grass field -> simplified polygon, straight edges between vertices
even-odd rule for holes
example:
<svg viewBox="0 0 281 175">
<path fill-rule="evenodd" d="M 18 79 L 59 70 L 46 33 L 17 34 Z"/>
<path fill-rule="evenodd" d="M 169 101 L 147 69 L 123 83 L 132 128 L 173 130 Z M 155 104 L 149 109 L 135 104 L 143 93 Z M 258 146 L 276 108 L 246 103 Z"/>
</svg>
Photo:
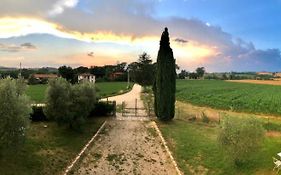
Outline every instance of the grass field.
<svg viewBox="0 0 281 175">
<path fill-rule="evenodd" d="M 193 106 L 182 102 L 177 102 L 176 107 L 176 114 L 175 118 L 172 122 L 166 123 L 158 122 L 159 127 L 168 143 L 168 145 L 176 159 L 182 171 L 186 174 L 259 174 L 257 175 L 265 174 L 269 175 L 274 173 L 272 170 L 273 166 L 272 157 L 277 157 L 276 153 L 281 152 L 280 144 L 281 146 L 281 120 L 277 117 L 273 117 L 269 119 L 266 117 L 250 114 L 226 111 L 216 110 L 204 107 Z M 219 146 L 217 139 L 219 128 L 220 127 L 219 122 L 226 114 L 235 117 L 239 117 L 243 118 L 248 117 L 253 117 L 260 121 L 266 130 L 266 138 L 262 145 L 261 151 L 255 153 L 255 156 L 251 158 L 248 162 L 241 167 L 237 168 L 230 162 L 225 153 Z M 202 114 L 203 111 L 210 120 L 210 123 L 206 123 L 202 122 L 202 118 L 197 114 Z M 196 121 L 192 122 L 188 119 L 196 115 Z M 222 114 L 221 115 L 220 119 L 216 117 L 216 113 Z M 179 107 L 182 111 L 178 111 Z"/>
<path fill-rule="evenodd" d="M 32 100 L 38 103 L 44 102 L 45 94 L 46 88 L 47 90 L 47 85 L 29 85 L 26 92 L 27 96 L 29 96 L 31 99 Z"/>
<path fill-rule="evenodd" d="M 96 83 L 97 91 L 97 96 L 102 97 L 106 97 L 115 95 L 123 93 L 127 91 L 127 82 L 103 82 L 99 83 Z M 45 92 L 47 88 L 47 85 L 29 85 L 26 92 L 27 94 L 31 99 L 32 100 L 37 103 L 43 103 L 45 98 Z M 133 83 L 130 84 L 130 90 L 133 84 Z"/>
<path fill-rule="evenodd" d="M 165 138 L 168 142 L 169 147 L 173 153 L 179 165 L 181 170 L 186 174 L 215 174 L 213 175 L 222 174 L 268 174 L 266 175 L 273 174 L 272 167 L 273 169 L 272 156 L 276 157 L 276 153 L 280 152 L 281 137 L 266 137 L 263 143 L 261 151 L 255 153 L 255 156 L 251 158 L 251 160 L 242 166 L 238 168 L 233 165 L 219 146 L 217 140 L 218 130 L 218 126 L 210 126 L 206 124 L 200 123 L 195 122 L 195 123 L 179 120 L 174 120 L 173 122 L 168 124 L 160 123 L 159 125 L 162 132 Z"/>
<path fill-rule="evenodd" d="M 70 163 L 73 158 L 79 153 L 82 148 L 94 134 L 98 129 L 101 125 L 105 119 L 101 118 L 95 119 L 91 117 L 86 123 L 83 133 L 79 133 L 62 128 L 59 128 L 56 123 L 52 122 L 42 123 L 31 123 L 29 129 L 27 133 L 27 139 L 24 145 L 18 153 L 14 152 L 9 155 L 3 155 L 0 159 L 0 171 L 2 175 L 9 174 L 19 174 L 23 175 L 38 174 L 47 174 L 51 175 L 56 174 L 62 174 L 62 172 Z M 46 128 L 42 127 L 46 124 L 48 127 Z"/>
<path fill-rule="evenodd" d="M 113 96 L 116 95 L 124 93 L 128 91 L 127 86 L 127 82 L 99 82 L 101 83 L 96 83 L 97 91 L 99 96 L 104 98 L 105 97 Z M 133 84 L 132 82 L 130 85 L 129 91 L 132 88 Z"/>
<path fill-rule="evenodd" d="M 176 94 L 177 100 L 191 103 L 195 105 L 204 106 L 208 106 L 213 108 L 229 110 L 245 112 L 263 114 L 277 115 L 281 115 L 281 86 L 265 85 L 258 84 L 242 83 L 211 80 L 178 80 Z"/>
</svg>

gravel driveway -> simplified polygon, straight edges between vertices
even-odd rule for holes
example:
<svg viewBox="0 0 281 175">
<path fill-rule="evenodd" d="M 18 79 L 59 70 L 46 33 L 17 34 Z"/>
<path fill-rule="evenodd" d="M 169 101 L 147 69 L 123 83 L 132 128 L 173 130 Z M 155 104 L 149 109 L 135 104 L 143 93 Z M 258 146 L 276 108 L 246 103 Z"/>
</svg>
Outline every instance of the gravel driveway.
<svg viewBox="0 0 281 175">
<path fill-rule="evenodd" d="M 154 127 L 151 121 L 122 121 L 113 119 L 113 120 L 108 121 L 101 133 L 96 140 L 92 147 L 87 151 L 85 156 L 76 167 L 74 174 L 93 174 L 104 175 L 126 174 L 161 175 L 173 175 L 177 174 L 175 169 L 169 157 L 162 144 L 161 140 Z"/>
<path fill-rule="evenodd" d="M 177 173 L 173 163 L 172 162 L 162 143 L 161 139 L 155 129 L 155 124 L 146 117 L 123 117 L 118 114 L 116 118 L 108 120 L 105 126 L 83 158 L 74 168 L 74 174 L 86 174 L 109 175 L 123 174 L 125 175 L 129 174 L 136 175 L 142 174 L 143 175 L 176 175 Z M 115 100 L 118 105 L 125 101 L 127 107 L 135 107 L 135 99 L 138 99 L 138 107 L 143 107 L 143 103 L 140 99 L 141 89 L 140 85 L 135 84 L 131 91 L 128 93 L 108 98 L 111 101 Z M 147 122 L 144 118 L 148 119 Z"/>
</svg>

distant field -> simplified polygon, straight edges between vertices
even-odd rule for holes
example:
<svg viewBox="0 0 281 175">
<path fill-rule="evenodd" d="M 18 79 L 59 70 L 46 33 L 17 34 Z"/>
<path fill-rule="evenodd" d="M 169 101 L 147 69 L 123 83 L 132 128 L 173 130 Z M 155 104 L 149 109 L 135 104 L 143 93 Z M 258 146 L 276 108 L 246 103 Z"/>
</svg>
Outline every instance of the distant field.
<svg viewBox="0 0 281 175">
<path fill-rule="evenodd" d="M 31 99 L 32 100 L 38 103 L 44 102 L 45 94 L 46 88 L 47 90 L 47 85 L 29 85 L 27 89 L 26 93 Z"/>
<path fill-rule="evenodd" d="M 97 94 L 101 97 L 106 97 L 115 95 L 124 93 L 124 92 L 128 91 L 127 86 L 127 82 L 99 82 L 101 83 L 96 83 L 97 90 Z M 133 84 L 133 83 L 130 84 L 130 90 Z"/>
<path fill-rule="evenodd" d="M 281 80 L 279 79 L 275 79 L 277 80 L 228 80 L 226 81 L 231 82 L 246 83 L 261 84 L 273 85 L 277 85 L 281 86 Z"/>
<path fill-rule="evenodd" d="M 97 91 L 97 95 L 101 97 L 105 97 L 123 93 L 127 91 L 127 82 L 102 82 L 100 83 L 96 83 Z M 45 92 L 47 88 L 47 85 L 29 85 L 27 90 L 26 92 L 29 97 L 34 101 L 37 103 L 43 103 L 45 98 Z M 130 86 L 131 88 L 133 84 L 131 82 Z"/>
<path fill-rule="evenodd" d="M 177 92 L 176 94 L 177 100 L 190 103 L 201 106 L 208 106 L 213 108 L 246 112 L 253 113 L 267 114 L 276 115 L 281 115 L 281 87 L 279 86 L 256 84 L 244 83 L 230 82 L 215 80 L 177 80 Z"/>
</svg>

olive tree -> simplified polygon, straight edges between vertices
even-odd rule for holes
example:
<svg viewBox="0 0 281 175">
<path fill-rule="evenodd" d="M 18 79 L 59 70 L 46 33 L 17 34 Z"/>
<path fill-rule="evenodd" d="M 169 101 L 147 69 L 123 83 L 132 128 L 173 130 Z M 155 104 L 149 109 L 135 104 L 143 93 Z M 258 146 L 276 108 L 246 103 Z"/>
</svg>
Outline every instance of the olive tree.
<svg viewBox="0 0 281 175">
<path fill-rule="evenodd" d="M 85 120 L 89 115 L 94 108 L 95 100 L 96 99 L 95 92 L 95 88 L 93 84 L 85 82 L 81 84 L 77 84 L 71 87 L 71 92 L 70 97 L 72 102 L 71 104 L 70 111 L 70 115 L 68 116 L 69 120 L 68 122 L 70 127 L 77 130 L 81 130 L 81 126 L 85 123 Z"/>
<path fill-rule="evenodd" d="M 19 147 L 24 143 L 25 138 L 25 134 L 28 124 L 28 119 L 31 112 L 31 107 L 28 99 L 26 95 L 24 94 L 26 86 L 22 79 L 14 80 L 8 78 L 0 80 L 0 152 L 2 152 L 8 148 L 10 148 L 14 150 Z"/>
<path fill-rule="evenodd" d="M 264 130 L 261 123 L 257 119 L 251 118 L 242 118 L 226 116 L 223 121 L 219 133 L 218 139 L 219 143 L 226 152 L 229 158 L 233 161 L 236 166 L 238 166 L 242 164 L 246 161 L 250 159 L 252 154 L 258 151 L 260 147 L 264 137 Z"/>
<path fill-rule="evenodd" d="M 55 80 L 50 81 L 49 86 L 47 90 L 47 105 L 45 111 L 46 114 L 49 119 L 54 120 L 60 125 L 67 125 L 69 128 L 80 131 L 82 126 L 85 122 L 85 120 L 93 109 L 94 107 L 96 97 L 95 96 L 95 88 L 93 84 L 89 83 L 84 83 L 80 84 L 72 85 L 64 79 L 60 78 Z"/>
<path fill-rule="evenodd" d="M 58 78 L 50 81 L 47 89 L 46 98 L 46 106 L 45 111 L 46 115 L 50 120 L 54 120 L 60 125 L 68 121 L 70 114 L 69 108 L 70 108 L 72 102 L 70 98 L 70 93 L 71 89 L 70 83 L 66 80 L 62 78 Z"/>
</svg>

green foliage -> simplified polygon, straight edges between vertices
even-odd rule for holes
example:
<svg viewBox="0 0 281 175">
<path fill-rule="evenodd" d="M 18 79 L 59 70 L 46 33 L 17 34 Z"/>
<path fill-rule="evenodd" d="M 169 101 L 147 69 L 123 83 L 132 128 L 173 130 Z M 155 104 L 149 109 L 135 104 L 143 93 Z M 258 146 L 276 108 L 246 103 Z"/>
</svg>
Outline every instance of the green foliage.
<svg viewBox="0 0 281 175">
<path fill-rule="evenodd" d="M 32 75 L 32 77 L 31 75 L 28 79 L 28 83 L 29 85 L 33 85 L 40 84 L 40 80 L 39 80 Z"/>
<path fill-rule="evenodd" d="M 189 75 L 189 73 L 185 70 L 181 70 L 181 71 L 178 75 L 179 80 L 180 79 L 184 79 L 188 77 Z"/>
<path fill-rule="evenodd" d="M 29 114 L 31 110 L 28 98 L 24 94 L 25 89 L 26 85 L 24 83 L 22 79 L 17 80 L 7 79 L 2 79 L 0 82 L 0 154 L 4 150 L 9 148 L 14 150 L 22 145 L 25 139 L 25 134 L 27 127 Z"/>
<path fill-rule="evenodd" d="M 226 152 L 229 158 L 234 162 L 236 166 L 240 166 L 248 160 L 252 155 L 258 151 L 261 145 L 264 138 L 264 130 L 261 123 L 257 119 L 251 118 L 244 118 L 244 119 L 236 117 L 232 117 L 226 116 L 223 121 L 219 134 L 218 139 L 219 143 Z"/>
<path fill-rule="evenodd" d="M 47 89 L 46 98 L 46 102 L 47 108 L 46 106 L 45 112 L 48 118 L 48 119 L 57 121 L 58 124 L 62 124 L 67 121 L 68 118 L 71 117 L 70 111 L 69 109 L 72 103 L 72 102 L 70 98 L 71 89 L 70 85 L 65 79 L 61 78 L 60 78 L 56 80 L 52 80 L 49 82 L 49 86 Z"/>
<path fill-rule="evenodd" d="M 70 67 L 64 66 L 62 66 L 58 68 L 59 75 L 61 75 L 61 77 L 65 78 L 67 81 L 72 83 L 73 84 L 77 82 L 77 80 L 78 82 L 77 77 L 74 70 Z"/>
<path fill-rule="evenodd" d="M 157 62 L 156 75 L 156 79 L 153 88 L 155 100 L 155 113 L 158 118 L 162 120 L 170 120 L 174 118 L 175 110 L 175 99 L 176 77 L 176 73 L 175 68 L 176 70 L 175 61 L 171 47 L 170 49 L 169 35 L 168 30 L 166 27 L 164 31 L 162 34 L 160 44 L 160 48 L 158 53 Z"/>
<path fill-rule="evenodd" d="M 95 93 L 95 88 L 93 84 L 91 83 L 83 83 L 81 84 L 77 84 L 71 87 L 70 98 L 72 102 L 69 109 L 70 111 L 70 115 L 68 115 L 66 122 L 67 123 L 69 124 L 70 128 L 78 130 L 81 130 L 81 126 L 85 123 L 86 118 L 89 116 L 90 112 L 94 109 L 94 105 L 96 100 Z"/>
<path fill-rule="evenodd" d="M 127 82 L 100 82 L 95 84 L 97 91 L 97 95 L 99 99 L 101 97 L 104 98 L 108 96 L 111 96 L 124 93 L 131 89 L 133 85 L 133 83 L 130 83 L 129 88 L 128 90 L 127 88 Z M 32 100 L 37 103 L 41 103 L 45 102 L 45 96 L 48 85 L 29 85 L 26 91 L 26 93 L 31 99 Z"/>
<path fill-rule="evenodd" d="M 111 103 L 109 103 L 102 101 L 100 101 L 96 103 L 95 106 L 94 110 L 92 111 L 91 112 L 90 117 L 97 116 L 107 116 L 114 115 L 115 113 L 115 104 Z"/>
<path fill-rule="evenodd" d="M 25 143 L 20 150 L 9 155 L 5 154 L 0 158 L 0 169 L 1 175 L 54 175 L 61 174 L 69 164 L 71 160 L 73 160 L 93 135 L 93 133 L 96 133 L 99 128 L 105 120 L 104 118 L 92 118 L 88 119 L 83 129 L 83 133 L 68 130 L 64 130 L 57 126 L 57 124 L 53 122 L 32 122 L 29 127 L 26 133 L 26 138 Z M 43 127 L 45 125 L 48 127 Z"/>
<path fill-rule="evenodd" d="M 128 68 L 130 72 L 130 75 L 134 82 L 135 82 L 141 85 L 142 86 L 150 86 L 153 84 L 155 77 L 155 67 L 153 63 L 152 65 L 152 60 L 151 60 L 149 55 L 148 54 L 144 52 L 143 54 L 139 55 L 139 58 L 138 62 L 134 62 L 129 65 Z"/>
<path fill-rule="evenodd" d="M 126 62 L 122 62 L 115 65 L 96 66 L 89 68 L 90 73 L 94 74 L 96 76 L 96 80 L 99 82 L 106 81 L 126 81 L 127 79 L 127 73 L 125 69 L 125 68 L 127 65 L 127 63 Z M 112 76 L 113 73 L 117 73 L 115 72 L 123 73 L 119 75 L 115 77 L 116 76 Z"/>
<path fill-rule="evenodd" d="M 72 129 L 77 130 L 81 130 L 82 125 L 85 123 L 85 119 L 87 118 L 94 107 L 95 99 L 95 89 L 92 83 L 87 83 L 79 84 L 71 86 L 65 79 L 59 78 L 60 79 L 50 81 L 49 86 L 47 92 L 47 104 L 45 113 L 49 119 L 54 120 L 60 125 L 68 125 Z"/>
<path fill-rule="evenodd" d="M 263 174 L 272 174 L 273 163 L 272 162 L 272 156 L 279 152 L 280 152 L 280 144 L 281 142 L 280 137 L 266 137 L 262 145 L 262 149 L 254 154 L 256 155 L 249 157 L 252 158 L 240 167 L 233 166 L 233 162 L 228 159 L 222 150 L 221 146 L 219 146 L 217 139 L 219 131 L 219 127 L 211 127 L 195 122 L 196 123 L 187 122 L 183 120 L 174 119 L 172 122 L 167 123 L 159 122 L 158 125 L 172 152 L 179 166 L 180 170 L 182 170 L 184 174 L 204 174 L 227 175 L 238 175 Z"/>
<path fill-rule="evenodd" d="M 281 90 L 280 86 L 266 85 L 245 83 L 241 83 L 231 82 L 216 80 L 177 80 L 177 100 L 194 104 L 194 105 L 207 106 L 214 108 L 252 113 L 261 114 L 281 115 L 281 110 L 280 106 L 281 102 Z"/>
<path fill-rule="evenodd" d="M 204 76 L 205 72 L 205 68 L 203 67 L 198 67 L 196 70 L 197 75 L 201 78 Z"/>
</svg>

